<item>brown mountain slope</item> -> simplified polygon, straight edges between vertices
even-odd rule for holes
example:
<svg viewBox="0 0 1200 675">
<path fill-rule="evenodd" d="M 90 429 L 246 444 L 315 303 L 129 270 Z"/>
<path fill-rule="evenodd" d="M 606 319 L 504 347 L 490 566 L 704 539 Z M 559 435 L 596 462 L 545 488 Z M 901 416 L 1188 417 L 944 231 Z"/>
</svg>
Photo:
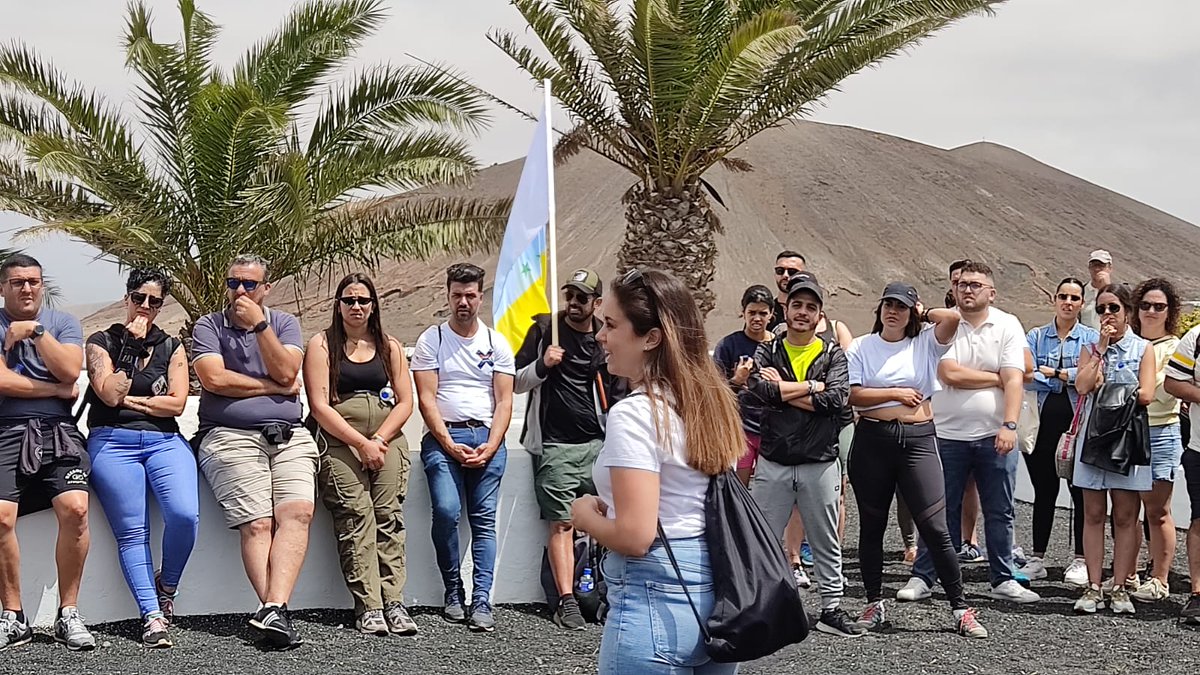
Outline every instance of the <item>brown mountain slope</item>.
<svg viewBox="0 0 1200 675">
<path fill-rule="evenodd" d="M 754 172 L 734 175 L 715 169 L 708 177 L 729 208 L 719 210 L 727 231 L 721 238 L 717 277 L 718 308 L 709 318 L 714 337 L 737 326 L 736 306 L 742 290 L 751 283 L 772 283 L 773 256 L 783 247 L 801 250 L 832 296 L 826 301 L 831 315 L 845 317 L 857 332 L 868 328 L 876 294 L 890 279 L 909 279 L 932 305 L 943 297 L 945 269 L 951 260 L 967 256 L 988 262 L 996 271 L 1000 305 L 1021 315 L 1027 324 L 1048 319 L 1047 294 L 1063 275 L 1086 277 L 1087 252 L 1107 247 L 1116 259 L 1116 278 L 1130 282 L 1161 274 L 1178 282 L 1187 297 L 1198 297 L 1200 276 L 1188 262 L 1200 239 L 1200 231 L 1188 223 L 998 145 L 983 142 L 947 150 L 855 128 L 800 121 L 762 134 L 737 154 L 754 164 Z M 594 266 L 606 280 L 612 277 L 623 228 L 621 196 L 634 179 L 596 154 L 584 154 L 557 169 L 560 278 L 580 266 Z M 423 262 L 386 263 L 377 276 L 387 329 L 412 342 L 422 327 L 444 318 L 443 269 L 453 260 L 441 258 Z M 273 304 L 300 313 L 307 333 L 327 325 L 334 278 L 309 281 L 301 286 L 299 303 L 292 282 L 280 283 L 273 292 Z M 511 195 L 515 189 L 522 163 L 518 160 L 483 170 L 469 191 L 483 195 Z M 89 328 L 106 325 L 120 316 L 118 307 L 89 316 Z M 182 319 L 176 307 L 168 306 L 161 323 L 178 326 Z M 492 274 L 497 257 L 495 252 L 478 261 Z"/>
</svg>

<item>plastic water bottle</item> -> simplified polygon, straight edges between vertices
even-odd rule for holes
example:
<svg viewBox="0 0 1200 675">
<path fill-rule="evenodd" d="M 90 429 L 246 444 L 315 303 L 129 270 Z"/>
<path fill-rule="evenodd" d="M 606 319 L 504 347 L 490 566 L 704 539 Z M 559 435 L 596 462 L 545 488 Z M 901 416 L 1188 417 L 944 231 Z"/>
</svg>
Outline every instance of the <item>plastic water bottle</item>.
<svg viewBox="0 0 1200 675">
<path fill-rule="evenodd" d="M 594 579 L 591 567 L 585 567 L 579 582 L 579 589 L 581 593 L 587 593 L 592 591 L 594 586 Z"/>
</svg>

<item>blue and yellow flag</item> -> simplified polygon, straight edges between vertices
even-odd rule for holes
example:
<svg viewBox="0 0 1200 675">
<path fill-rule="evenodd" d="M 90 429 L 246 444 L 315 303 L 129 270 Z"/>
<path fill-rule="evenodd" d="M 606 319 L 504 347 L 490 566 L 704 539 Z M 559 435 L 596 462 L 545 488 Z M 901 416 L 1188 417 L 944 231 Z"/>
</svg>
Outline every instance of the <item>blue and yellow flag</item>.
<svg viewBox="0 0 1200 675">
<path fill-rule="evenodd" d="M 525 159 L 498 260 L 493 296 L 493 314 L 496 328 L 508 341 L 514 350 L 519 348 L 536 315 L 550 312 L 547 296 L 548 260 L 548 225 L 552 217 L 553 201 L 552 191 L 553 169 L 548 151 L 550 116 L 548 95 L 530 149 Z"/>
</svg>

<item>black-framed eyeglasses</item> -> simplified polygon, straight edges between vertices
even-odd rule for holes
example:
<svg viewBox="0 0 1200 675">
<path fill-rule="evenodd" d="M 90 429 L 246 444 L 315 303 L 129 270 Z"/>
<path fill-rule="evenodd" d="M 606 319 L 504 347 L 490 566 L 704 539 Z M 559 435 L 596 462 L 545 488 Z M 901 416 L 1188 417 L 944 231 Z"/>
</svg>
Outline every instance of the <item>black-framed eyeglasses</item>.
<svg viewBox="0 0 1200 675">
<path fill-rule="evenodd" d="M 978 282 L 960 282 L 955 283 L 956 288 L 961 292 L 967 292 L 976 293 L 986 288 L 988 289 L 992 288 L 990 285 Z"/>
<path fill-rule="evenodd" d="M 1119 313 L 1123 309 L 1122 305 L 1115 303 L 1111 303 L 1107 304 L 1100 304 L 1096 305 L 1096 312 L 1098 315 L 1115 314 Z"/>
<path fill-rule="evenodd" d="M 362 296 L 345 296 L 338 299 L 344 306 L 351 307 L 356 305 L 361 306 L 368 306 L 372 304 L 374 300 L 370 297 Z"/>
<path fill-rule="evenodd" d="M 140 292 L 134 291 L 129 293 L 129 298 L 136 306 L 140 306 L 149 301 L 149 307 L 153 309 L 161 308 L 164 303 L 164 298 Z"/>
<path fill-rule="evenodd" d="M 265 282 L 254 280 L 231 278 L 226 278 L 226 284 L 229 290 L 236 291 L 240 287 L 244 288 L 247 292 L 254 292 L 260 284 Z"/>
<path fill-rule="evenodd" d="M 7 281 L 8 285 L 14 290 L 18 290 L 23 289 L 25 285 L 29 285 L 31 289 L 36 289 L 42 287 L 43 280 L 39 278 L 19 279 L 11 279 Z"/>
<path fill-rule="evenodd" d="M 1062 293 L 1057 294 L 1057 300 L 1066 302 L 1064 301 L 1078 302 L 1082 300 L 1082 297 L 1077 295 Z"/>
<path fill-rule="evenodd" d="M 778 266 L 774 268 L 775 274 L 779 276 L 787 275 L 789 277 L 793 277 L 803 272 L 803 270 L 793 268 L 789 268 Z"/>
<path fill-rule="evenodd" d="M 1169 306 L 1168 303 L 1162 302 L 1152 302 L 1142 301 L 1139 306 L 1140 310 L 1145 311 L 1163 312 L 1167 310 Z"/>
<path fill-rule="evenodd" d="M 568 302 L 577 302 L 580 304 L 586 304 L 591 300 L 592 296 L 581 291 L 567 289 L 565 292 L 565 297 Z"/>
</svg>

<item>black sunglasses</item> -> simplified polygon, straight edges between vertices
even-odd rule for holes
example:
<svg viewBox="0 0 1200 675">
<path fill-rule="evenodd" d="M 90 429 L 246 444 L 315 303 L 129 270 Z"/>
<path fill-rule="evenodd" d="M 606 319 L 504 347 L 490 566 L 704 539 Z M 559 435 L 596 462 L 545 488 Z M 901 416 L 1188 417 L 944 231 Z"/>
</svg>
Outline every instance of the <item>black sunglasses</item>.
<svg viewBox="0 0 1200 675">
<path fill-rule="evenodd" d="M 373 303 L 373 299 L 369 297 L 357 296 L 345 296 L 338 299 L 344 306 L 351 307 L 356 305 L 363 306 L 367 306 Z"/>
<path fill-rule="evenodd" d="M 1082 300 L 1081 296 L 1071 294 L 1059 293 L 1056 298 L 1060 301 L 1067 301 L 1078 302 Z"/>
<path fill-rule="evenodd" d="M 1097 315 L 1115 314 L 1119 312 L 1123 309 L 1122 305 L 1115 303 L 1108 303 L 1110 304 L 1102 305 L 1098 304 L 1096 308 Z"/>
<path fill-rule="evenodd" d="M 565 297 L 568 302 L 577 301 L 581 304 L 585 304 L 591 300 L 591 295 L 580 291 L 572 290 L 567 290 L 565 293 Z"/>
<path fill-rule="evenodd" d="M 154 309 L 161 308 L 164 303 L 164 298 L 134 291 L 129 293 L 129 298 L 135 305 L 140 306 L 147 302 L 147 298 L 149 301 L 149 307 Z"/>
<path fill-rule="evenodd" d="M 226 284 L 229 290 L 237 291 L 239 287 L 244 287 L 247 292 L 254 292 L 261 282 L 256 280 L 248 280 L 232 278 L 226 278 Z"/>
<path fill-rule="evenodd" d="M 785 274 L 790 277 L 792 277 L 802 273 L 804 271 L 802 270 L 777 266 L 774 269 L 775 274 L 781 276 Z"/>
<path fill-rule="evenodd" d="M 1152 302 L 1142 301 L 1139 306 L 1140 310 L 1145 311 L 1149 311 L 1162 312 L 1167 310 L 1169 306 L 1168 303 Z"/>
</svg>

